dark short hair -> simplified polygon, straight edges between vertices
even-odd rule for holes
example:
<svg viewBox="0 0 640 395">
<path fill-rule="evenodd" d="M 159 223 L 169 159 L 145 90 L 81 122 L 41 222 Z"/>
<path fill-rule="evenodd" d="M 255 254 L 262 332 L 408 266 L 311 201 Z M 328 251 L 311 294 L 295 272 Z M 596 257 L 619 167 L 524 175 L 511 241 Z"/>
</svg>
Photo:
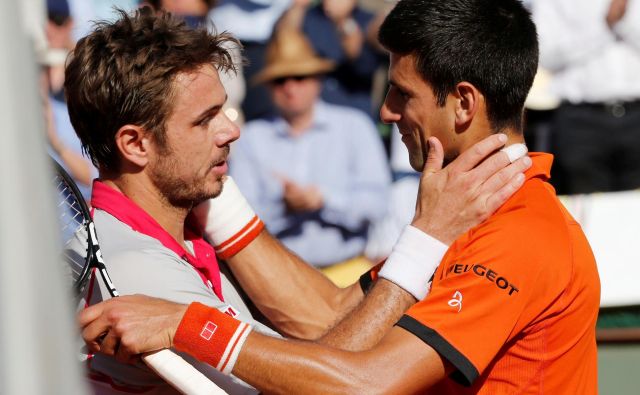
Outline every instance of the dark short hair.
<svg viewBox="0 0 640 395">
<path fill-rule="evenodd" d="M 123 125 L 130 124 L 137 125 L 150 132 L 153 139 L 161 147 L 165 146 L 165 124 L 171 113 L 174 94 L 173 80 L 179 73 L 195 71 L 201 66 L 209 64 L 222 71 L 236 70 L 227 47 L 240 44 L 228 34 L 210 34 L 205 28 L 194 29 L 187 27 L 183 21 L 163 12 L 155 13 L 147 7 L 129 14 L 119 9 L 120 18 L 114 22 L 97 22 L 93 32 L 79 41 L 72 53 L 65 71 L 65 92 L 71 122 L 83 145 L 83 149 L 100 170 L 118 171 L 119 167 L 119 156 L 115 144 L 115 134 Z"/>
<path fill-rule="evenodd" d="M 416 60 L 416 68 L 423 79 L 432 87 L 440 106 L 444 105 L 448 94 L 452 93 L 459 82 L 466 81 L 471 83 L 486 97 L 488 117 L 495 133 L 511 126 L 521 132 L 524 103 L 537 70 L 538 58 L 538 45 L 536 29 L 529 13 L 519 0 L 400 0 L 384 21 L 379 32 L 379 42 L 392 53 L 403 55 L 413 54 Z"/>
</svg>

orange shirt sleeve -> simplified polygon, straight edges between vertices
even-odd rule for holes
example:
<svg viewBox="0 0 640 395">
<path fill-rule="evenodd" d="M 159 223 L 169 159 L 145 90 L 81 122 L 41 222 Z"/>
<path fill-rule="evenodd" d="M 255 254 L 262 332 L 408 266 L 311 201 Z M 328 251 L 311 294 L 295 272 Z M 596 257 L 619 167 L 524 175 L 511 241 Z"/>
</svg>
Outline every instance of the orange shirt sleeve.
<svg viewBox="0 0 640 395">
<path fill-rule="evenodd" d="M 410 309 L 397 325 L 413 333 L 432 347 L 458 369 L 451 378 L 465 385 L 469 385 L 482 373 L 504 346 L 528 324 L 535 313 L 529 309 L 543 309 L 545 302 L 532 304 L 528 302 L 533 298 L 547 297 L 555 292 L 539 292 L 543 288 L 554 287 L 554 275 L 548 276 L 550 265 L 544 261 L 544 255 L 534 249 L 541 243 L 531 241 L 529 229 L 524 229 L 515 222 L 496 221 L 464 236 L 453 244 L 436 273 L 429 295 Z M 541 286 L 541 280 L 547 283 Z"/>
<path fill-rule="evenodd" d="M 378 274 L 384 265 L 386 260 L 379 263 L 366 272 L 361 275 L 359 279 L 359 283 L 362 290 L 364 294 L 368 293 L 372 286 L 378 278 Z"/>
</svg>

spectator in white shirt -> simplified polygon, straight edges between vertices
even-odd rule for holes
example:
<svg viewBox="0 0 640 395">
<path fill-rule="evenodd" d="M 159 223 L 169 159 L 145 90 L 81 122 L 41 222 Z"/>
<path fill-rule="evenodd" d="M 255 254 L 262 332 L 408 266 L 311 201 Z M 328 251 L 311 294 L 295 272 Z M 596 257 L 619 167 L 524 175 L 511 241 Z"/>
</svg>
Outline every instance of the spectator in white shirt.
<svg viewBox="0 0 640 395">
<path fill-rule="evenodd" d="M 533 0 L 532 8 L 540 39 L 541 65 L 554 73 L 554 91 L 564 102 L 557 111 L 552 127 L 557 168 L 560 173 L 566 193 L 583 193 L 634 189 L 640 187 L 640 76 L 640 1 L 634 0 Z"/>
</svg>

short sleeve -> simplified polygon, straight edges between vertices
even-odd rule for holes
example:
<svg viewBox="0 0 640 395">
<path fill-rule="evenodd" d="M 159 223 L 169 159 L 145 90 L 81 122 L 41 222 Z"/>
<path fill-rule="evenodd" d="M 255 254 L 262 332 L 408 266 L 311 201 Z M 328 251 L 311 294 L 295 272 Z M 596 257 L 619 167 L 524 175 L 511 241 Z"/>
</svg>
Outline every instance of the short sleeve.
<svg viewBox="0 0 640 395">
<path fill-rule="evenodd" d="M 359 279 L 359 284 L 364 294 L 367 294 L 370 289 L 375 281 L 377 280 L 379 271 L 381 270 L 383 266 L 385 261 L 379 263 L 366 272 L 361 275 Z"/>
<path fill-rule="evenodd" d="M 464 385 L 471 385 L 512 337 L 521 330 L 522 323 L 521 317 L 528 307 L 528 301 L 536 292 L 540 266 L 535 256 L 527 260 L 526 243 L 514 241 L 515 235 L 505 238 L 506 231 L 485 230 L 464 243 L 454 244 L 445 257 L 435 276 L 431 291 L 426 298 L 409 309 L 396 325 L 411 332 L 433 348 L 457 369 L 452 378 Z"/>
</svg>

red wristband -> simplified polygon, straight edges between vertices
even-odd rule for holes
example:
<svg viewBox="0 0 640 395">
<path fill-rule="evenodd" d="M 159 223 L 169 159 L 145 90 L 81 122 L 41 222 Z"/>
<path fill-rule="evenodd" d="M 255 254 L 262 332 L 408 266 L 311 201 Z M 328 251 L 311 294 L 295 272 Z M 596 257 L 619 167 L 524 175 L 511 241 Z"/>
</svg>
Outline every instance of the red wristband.
<svg viewBox="0 0 640 395">
<path fill-rule="evenodd" d="M 188 308 L 179 325 L 174 338 L 174 346 L 176 350 L 185 352 L 214 367 L 225 374 L 230 374 L 237 359 L 239 353 L 251 329 L 249 325 L 215 309 L 194 301 Z"/>
<path fill-rule="evenodd" d="M 252 220 L 241 229 L 234 235 L 222 244 L 214 246 L 216 253 L 219 258 L 224 260 L 228 259 L 236 254 L 253 241 L 260 233 L 264 228 L 264 224 L 258 216 L 254 216 Z"/>
</svg>

